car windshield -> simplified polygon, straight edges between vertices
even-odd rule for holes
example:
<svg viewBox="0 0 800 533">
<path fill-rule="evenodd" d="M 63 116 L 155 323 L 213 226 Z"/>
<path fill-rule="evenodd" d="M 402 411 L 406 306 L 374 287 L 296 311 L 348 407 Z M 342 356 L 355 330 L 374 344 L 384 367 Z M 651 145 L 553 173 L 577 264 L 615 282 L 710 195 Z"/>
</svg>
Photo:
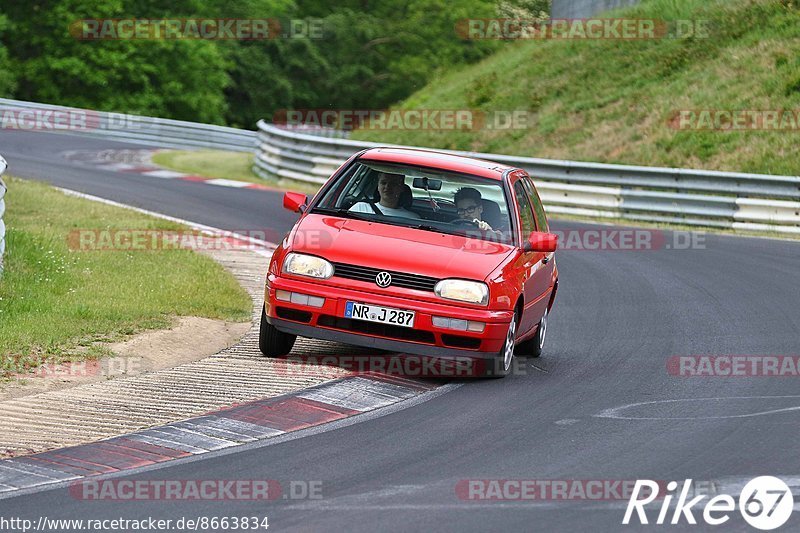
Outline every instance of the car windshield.
<svg viewBox="0 0 800 533">
<path fill-rule="evenodd" d="M 363 219 L 388 224 L 409 227 L 422 230 L 461 235 L 471 238 L 512 244 L 512 236 L 508 205 L 502 181 L 414 166 L 362 161 L 354 164 L 329 187 L 311 212 L 334 214 L 347 218 Z"/>
</svg>

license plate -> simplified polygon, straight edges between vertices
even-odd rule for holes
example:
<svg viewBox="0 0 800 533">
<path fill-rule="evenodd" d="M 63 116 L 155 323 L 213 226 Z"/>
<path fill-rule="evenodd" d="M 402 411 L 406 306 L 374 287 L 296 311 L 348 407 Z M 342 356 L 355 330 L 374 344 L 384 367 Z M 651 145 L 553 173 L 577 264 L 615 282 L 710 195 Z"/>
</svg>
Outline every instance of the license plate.
<svg viewBox="0 0 800 533">
<path fill-rule="evenodd" d="M 349 318 L 394 325 L 413 328 L 415 317 L 415 312 L 372 305 L 349 301 L 347 301 L 344 316 Z"/>
</svg>

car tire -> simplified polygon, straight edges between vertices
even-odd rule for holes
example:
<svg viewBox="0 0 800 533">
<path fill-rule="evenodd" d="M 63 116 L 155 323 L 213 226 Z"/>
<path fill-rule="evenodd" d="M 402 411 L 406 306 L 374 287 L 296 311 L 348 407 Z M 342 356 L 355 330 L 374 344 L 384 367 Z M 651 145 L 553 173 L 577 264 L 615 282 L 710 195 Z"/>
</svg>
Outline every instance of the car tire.
<svg viewBox="0 0 800 533">
<path fill-rule="evenodd" d="M 517 353 L 524 355 L 531 358 L 539 358 L 542 353 L 546 337 L 549 308 L 546 308 L 545 312 L 538 325 L 537 332 L 533 338 L 521 343 L 517 347 Z"/>
<path fill-rule="evenodd" d="M 505 377 L 511 372 L 514 361 L 514 355 L 516 340 L 516 328 L 518 324 L 518 313 L 515 311 L 507 333 L 506 339 L 498 355 L 491 359 L 486 360 L 487 367 L 484 373 L 484 377 L 493 378 L 501 378 Z"/>
<path fill-rule="evenodd" d="M 288 334 L 280 331 L 267 321 L 265 309 L 262 308 L 259 337 L 259 348 L 263 355 L 270 357 L 277 357 L 285 355 L 291 351 L 296 339 L 296 335 Z"/>
</svg>

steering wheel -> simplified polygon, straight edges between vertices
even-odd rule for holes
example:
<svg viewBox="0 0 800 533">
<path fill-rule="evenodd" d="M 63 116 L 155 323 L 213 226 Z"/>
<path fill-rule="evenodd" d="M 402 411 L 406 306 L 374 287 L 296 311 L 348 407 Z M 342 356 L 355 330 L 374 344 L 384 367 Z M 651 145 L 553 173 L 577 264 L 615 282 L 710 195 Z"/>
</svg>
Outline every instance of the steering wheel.
<svg viewBox="0 0 800 533">
<path fill-rule="evenodd" d="M 464 226 L 471 225 L 476 227 L 479 225 L 473 221 L 475 220 L 467 219 L 456 219 L 452 221 L 449 223 L 459 226 Z"/>
<path fill-rule="evenodd" d="M 346 210 L 349 209 L 359 201 L 354 195 L 349 195 L 345 196 L 341 203 L 341 208 Z"/>
</svg>

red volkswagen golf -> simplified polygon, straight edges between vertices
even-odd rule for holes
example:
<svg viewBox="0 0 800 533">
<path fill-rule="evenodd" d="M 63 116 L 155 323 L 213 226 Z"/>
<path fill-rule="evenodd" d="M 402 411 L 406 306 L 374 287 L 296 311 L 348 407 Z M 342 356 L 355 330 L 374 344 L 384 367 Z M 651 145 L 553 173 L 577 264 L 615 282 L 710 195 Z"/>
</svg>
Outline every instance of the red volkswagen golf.
<svg viewBox="0 0 800 533">
<path fill-rule="evenodd" d="M 538 357 L 544 345 L 548 316 L 559 285 L 554 255 L 558 237 L 549 233 L 546 216 L 532 180 L 525 171 L 493 162 L 421 150 L 378 147 L 356 154 L 338 169 L 309 204 L 304 194 L 287 192 L 283 206 L 302 215 L 274 253 L 268 269 L 260 334 L 260 349 L 267 357 L 288 354 L 298 335 L 408 354 L 479 361 L 482 375 L 501 377 L 509 373 L 515 352 Z"/>
</svg>

